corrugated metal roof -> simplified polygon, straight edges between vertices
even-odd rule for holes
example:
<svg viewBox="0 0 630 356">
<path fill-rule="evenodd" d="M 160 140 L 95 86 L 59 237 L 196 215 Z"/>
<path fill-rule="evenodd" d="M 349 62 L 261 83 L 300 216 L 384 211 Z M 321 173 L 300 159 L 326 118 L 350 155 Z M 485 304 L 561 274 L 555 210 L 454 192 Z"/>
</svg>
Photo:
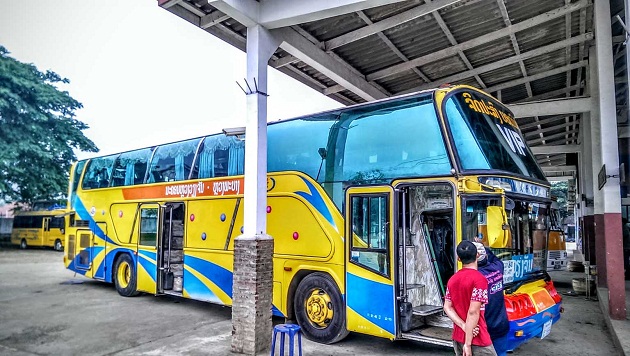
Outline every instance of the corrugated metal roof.
<svg viewBox="0 0 630 356">
<path fill-rule="evenodd" d="M 466 84 L 482 88 L 490 88 L 492 94 L 507 104 L 531 100 L 572 97 L 583 95 L 586 77 L 586 63 L 590 41 L 582 39 L 573 44 L 562 46 L 557 44 L 593 32 L 593 7 L 585 0 L 462 0 L 421 16 L 413 16 L 379 32 L 338 43 L 340 37 L 396 16 L 406 16 L 431 3 L 429 0 L 409 0 L 292 26 L 297 32 L 338 62 L 351 68 L 358 78 L 366 80 L 387 96 L 444 84 Z M 546 123 L 547 118 L 518 118 L 530 145 L 576 143 L 578 134 L 580 115 L 569 115 Z M 297 58 L 288 64 L 284 63 L 278 69 L 345 104 L 364 102 L 363 98 Z M 204 16 L 222 14 L 205 0 L 170 0 L 161 6 L 193 23 L 196 16 L 202 24 Z M 205 30 L 244 50 L 246 27 L 232 19 L 226 19 Z M 611 15 L 623 12 L 623 0 L 611 0 Z M 621 54 L 616 63 L 616 75 L 622 76 L 626 58 Z M 292 58 L 286 51 L 279 49 L 271 60 Z M 627 95 L 618 95 L 618 106 L 627 111 Z M 619 24 L 613 24 L 613 35 L 619 36 L 625 33 Z M 613 51 L 622 52 L 621 40 L 613 43 Z M 625 90 L 627 83 L 618 83 L 618 90 Z M 518 30 L 509 32 L 508 25 Z M 413 61 L 414 65 L 404 65 L 409 61 Z M 572 7 L 571 11 L 563 11 L 568 7 Z M 533 125 L 540 121 L 545 124 Z"/>
</svg>

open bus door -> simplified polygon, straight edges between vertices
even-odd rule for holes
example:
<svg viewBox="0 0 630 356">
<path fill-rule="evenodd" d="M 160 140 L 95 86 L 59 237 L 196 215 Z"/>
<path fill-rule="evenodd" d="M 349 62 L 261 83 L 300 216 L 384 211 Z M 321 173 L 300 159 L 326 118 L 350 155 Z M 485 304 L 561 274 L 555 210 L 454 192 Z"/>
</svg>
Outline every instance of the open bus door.
<svg viewBox="0 0 630 356">
<path fill-rule="evenodd" d="M 156 294 L 159 274 L 158 272 L 159 260 L 158 247 L 161 239 L 162 229 L 161 230 L 162 223 L 163 209 L 158 203 L 149 203 L 140 205 L 138 214 L 139 222 L 138 238 L 137 243 L 137 253 L 135 266 L 137 286 L 136 287 L 137 291 L 148 292 L 146 293 Z"/>
<path fill-rule="evenodd" d="M 394 229 L 393 225 L 394 207 L 394 192 L 391 186 L 372 186 L 368 187 L 355 187 L 347 189 L 346 204 L 346 280 L 347 330 L 393 339 L 396 334 L 396 297 L 394 269 Z"/>
</svg>

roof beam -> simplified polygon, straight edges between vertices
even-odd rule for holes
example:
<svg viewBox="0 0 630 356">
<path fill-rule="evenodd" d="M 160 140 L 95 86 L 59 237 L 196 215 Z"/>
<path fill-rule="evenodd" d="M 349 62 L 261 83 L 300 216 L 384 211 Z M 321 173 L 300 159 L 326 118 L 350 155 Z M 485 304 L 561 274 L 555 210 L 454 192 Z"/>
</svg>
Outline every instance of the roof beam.
<svg viewBox="0 0 630 356">
<path fill-rule="evenodd" d="M 514 102 L 512 103 L 514 104 L 534 101 L 541 100 L 551 99 L 564 94 L 569 93 L 573 91 L 579 90 L 582 86 L 581 84 L 577 84 L 572 86 L 558 89 L 553 91 L 547 92 L 540 94 L 527 98 Z"/>
<path fill-rule="evenodd" d="M 529 147 L 534 155 L 541 155 L 558 154 L 577 153 L 581 152 L 580 145 L 548 145 L 544 146 Z"/>
<path fill-rule="evenodd" d="M 247 27 L 259 24 L 268 29 L 273 29 L 290 26 L 345 14 L 379 6 L 390 4 L 401 0 L 320 0 L 316 1 L 308 0 L 269 0 L 263 1 L 241 0 L 208 0 L 209 4 L 228 15 Z M 452 2 L 457 0 L 449 0 Z"/>
<path fill-rule="evenodd" d="M 564 181 L 566 181 L 571 180 L 575 178 L 574 176 L 546 176 L 547 180 L 551 182 Z"/>
<path fill-rule="evenodd" d="M 527 132 L 523 134 L 527 137 L 531 137 L 533 135 L 538 135 L 543 133 L 566 128 L 567 126 L 571 126 L 566 122 L 563 122 L 562 124 L 549 127 L 543 128 L 528 132 Z M 539 127 L 542 123 L 543 122 L 539 121 L 537 123 Z"/>
<path fill-rule="evenodd" d="M 401 59 L 406 62 L 410 61 L 394 44 L 383 32 L 378 32 L 377 34 L 380 39 Z M 372 25 L 373 23 L 369 17 L 362 11 L 358 11 L 357 14 L 361 19 L 369 25 Z M 413 68 L 413 71 L 425 82 L 430 82 L 429 78 L 417 68 Z M 436 12 L 433 13 L 436 14 Z"/>
<path fill-rule="evenodd" d="M 484 90 L 488 92 L 493 92 L 509 88 L 534 81 L 565 72 L 571 71 L 571 70 L 588 66 L 588 61 L 584 60 L 584 61 L 577 62 L 572 64 L 557 68 L 544 72 L 518 79 L 492 86 Z M 528 98 L 524 100 L 531 99 Z"/>
<path fill-rule="evenodd" d="M 421 5 L 396 15 L 390 17 L 383 20 L 347 33 L 341 36 L 332 39 L 325 42 L 325 47 L 327 51 L 329 51 L 347 44 L 361 39 L 396 26 L 414 19 L 423 16 L 460 0 L 437 0 L 427 4 Z"/>
<path fill-rule="evenodd" d="M 516 118 L 524 117 L 543 116 L 549 115 L 570 114 L 588 112 L 591 110 L 591 97 L 581 97 L 579 98 L 555 99 L 550 100 L 507 105 Z"/>
<path fill-rule="evenodd" d="M 556 121 L 562 120 L 564 119 L 566 115 L 558 115 L 560 116 L 555 116 L 549 117 L 539 121 L 531 123 L 520 125 L 519 123 L 519 127 L 521 131 L 522 131 L 529 128 L 534 127 L 541 125 L 550 123 Z"/>
<path fill-rule="evenodd" d="M 452 46 L 425 56 L 413 59 L 408 62 L 401 63 L 367 75 L 366 78 L 370 81 L 393 75 L 410 69 L 414 67 L 421 66 L 430 63 L 455 55 L 459 52 L 485 44 L 507 36 L 511 33 L 516 33 L 531 28 L 585 7 L 590 6 L 588 0 L 583 0 L 545 13 L 502 29 L 487 34 L 465 42 L 461 43 L 456 46 Z"/>
<path fill-rule="evenodd" d="M 432 13 L 439 26 L 442 30 L 451 44 L 451 45 L 455 46 L 459 44 L 458 43 L 450 30 L 440 14 L 437 11 Z M 469 70 L 474 69 L 472 65 L 466 56 L 463 51 L 459 51 L 458 54 L 461 59 Z M 474 78 L 478 82 L 483 89 L 487 88 L 487 86 L 480 77 L 479 75 L 475 75 Z M 430 82 L 430 80 L 425 80 L 425 82 Z M 425 0 L 428 2 L 429 0 Z"/>
<path fill-rule="evenodd" d="M 572 171 L 576 171 L 577 167 L 574 165 L 561 165 L 557 166 L 545 166 L 541 167 L 543 171 L 543 172 L 547 173 L 548 172 L 559 172 Z"/>
<path fill-rule="evenodd" d="M 450 83 L 455 82 L 472 77 L 475 75 L 487 72 L 507 66 L 518 62 L 562 49 L 567 46 L 569 46 L 584 42 L 593 38 L 593 34 L 589 32 L 583 35 L 579 35 L 571 38 L 571 39 L 558 42 L 545 46 L 514 56 L 503 59 L 480 67 L 443 78 L 439 78 L 438 80 L 401 92 L 400 94 L 404 94 L 436 87 L 436 84 Z"/>
<path fill-rule="evenodd" d="M 578 133 L 578 129 L 573 129 L 575 130 L 568 131 L 564 131 L 560 133 L 547 136 L 535 139 L 527 140 L 527 143 L 531 145 L 534 144 L 538 143 L 543 142 L 546 140 L 551 140 L 556 138 L 565 137 L 565 135 L 571 134 Z"/>
<path fill-rule="evenodd" d="M 201 16 L 199 27 L 206 29 L 210 27 L 220 23 L 230 18 L 230 16 L 226 15 L 219 11 L 215 11 L 211 13 L 202 17 Z"/>
<path fill-rule="evenodd" d="M 366 81 L 364 77 L 360 76 L 316 46 L 304 37 L 291 28 L 280 28 L 272 31 L 282 41 L 279 47 L 286 51 L 341 85 L 351 91 L 358 95 L 367 101 L 371 101 L 387 97 L 388 96 Z"/>
</svg>

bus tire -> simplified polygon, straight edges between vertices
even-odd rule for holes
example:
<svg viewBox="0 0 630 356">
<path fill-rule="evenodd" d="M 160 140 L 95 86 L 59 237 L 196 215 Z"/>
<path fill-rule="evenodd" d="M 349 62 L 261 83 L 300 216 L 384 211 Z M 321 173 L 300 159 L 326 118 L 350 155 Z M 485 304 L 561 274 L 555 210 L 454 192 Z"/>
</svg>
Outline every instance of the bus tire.
<svg viewBox="0 0 630 356">
<path fill-rule="evenodd" d="M 63 251 L 63 245 L 61 241 L 62 240 L 57 239 L 54 244 L 54 249 L 57 251 Z"/>
<path fill-rule="evenodd" d="M 135 267 L 132 258 L 127 254 L 121 254 L 116 261 L 114 271 L 114 281 L 116 289 L 121 296 L 128 297 L 132 297 L 138 295 L 136 288 L 137 286 L 137 277 L 135 271 Z"/>
<path fill-rule="evenodd" d="M 346 316 L 345 309 L 341 295 L 335 283 L 328 275 L 316 272 L 308 275 L 298 285 L 294 300 L 295 310 L 295 317 L 304 334 L 307 338 L 320 343 L 331 344 L 340 341 L 348 335 L 348 331 L 346 327 Z"/>
<path fill-rule="evenodd" d="M 25 239 L 22 239 L 20 243 L 20 249 L 25 250 L 27 247 L 27 243 Z"/>
</svg>

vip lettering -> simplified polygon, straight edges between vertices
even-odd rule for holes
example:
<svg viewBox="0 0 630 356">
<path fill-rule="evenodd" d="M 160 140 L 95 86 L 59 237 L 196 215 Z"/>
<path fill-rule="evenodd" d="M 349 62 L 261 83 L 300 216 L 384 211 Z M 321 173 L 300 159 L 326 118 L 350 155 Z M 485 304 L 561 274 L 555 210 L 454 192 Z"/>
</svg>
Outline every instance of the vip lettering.
<svg viewBox="0 0 630 356">
<path fill-rule="evenodd" d="M 233 193 L 231 194 L 236 194 L 240 193 L 240 180 L 233 180 L 231 181 L 221 181 L 213 183 L 213 191 L 214 195 L 221 195 L 228 194 Z"/>
<path fill-rule="evenodd" d="M 203 193 L 204 189 L 204 186 L 202 182 L 199 183 L 168 186 L 165 187 L 165 196 L 167 197 L 171 196 L 186 197 L 196 197 L 198 193 Z"/>
<path fill-rule="evenodd" d="M 526 147 L 524 142 L 520 135 L 515 131 L 507 127 L 504 127 L 498 124 L 496 124 L 503 137 L 504 137 L 512 151 L 521 155 L 524 156 L 526 155 L 525 151 Z"/>
</svg>

